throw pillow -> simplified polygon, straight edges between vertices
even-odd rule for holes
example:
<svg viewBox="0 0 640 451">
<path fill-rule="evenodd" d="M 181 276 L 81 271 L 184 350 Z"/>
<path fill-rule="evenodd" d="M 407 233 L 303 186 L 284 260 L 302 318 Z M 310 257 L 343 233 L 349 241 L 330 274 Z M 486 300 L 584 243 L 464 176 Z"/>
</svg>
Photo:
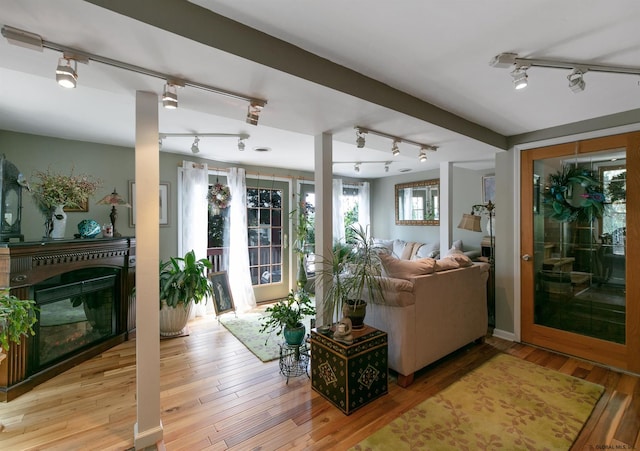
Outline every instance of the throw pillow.
<svg viewBox="0 0 640 451">
<path fill-rule="evenodd" d="M 388 255 L 382 254 L 380 258 L 386 273 L 389 277 L 409 280 L 414 277 L 433 273 L 436 265 L 435 260 L 431 258 L 427 258 L 416 260 L 401 260 Z"/>
<path fill-rule="evenodd" d="M 460 268 L 468 267 L 473 265 L 471 258 L 466 255 L 461 250 L 452 248 L 448 253 L 448 255 L 439 260 L 436 261 L 436 271 L 441 271 Z"/>
<path fill-rule="evenodd" d="M 439 242 L 435 241 L 437 242 L 432 243 L 428 243 L 421 246 L 416 253 L 414 258 L 418 259 L 421 258 L 437 258 L 439 254 L 439 246 L 440 248 Z"/>
</svg>

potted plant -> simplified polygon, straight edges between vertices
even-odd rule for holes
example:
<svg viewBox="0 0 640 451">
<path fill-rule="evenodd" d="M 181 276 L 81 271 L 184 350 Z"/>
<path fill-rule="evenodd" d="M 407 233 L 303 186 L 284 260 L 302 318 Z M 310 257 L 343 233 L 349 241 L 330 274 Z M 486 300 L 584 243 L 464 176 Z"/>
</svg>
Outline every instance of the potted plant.
<svg viewBox="0 0 640 451">
<path fill-rule="evenodd" d="M 13 295 L 9 294 L 7 290 L 0 294 L 0 354 L 2 354 L 8 349 L 11 342 L 20 344 L 22 336 L 35 335 L 33 328 L 37 320 L 37 308 L 34 300 L 22 300 Z"/>
<path fill-rule="evenodd" d="M 77 208 L 83 206 L 96 191 L 101 184 L 101 182 L 88 175 L 74 175 L 72 171 L 69 175 L 55 174 L 48 170 L 44 172 L 40 171 L 35 172 L 35 177 L 39 179 L 33 190 L 33 195 L 39 207 L 46 217 L 45 224 L 45 236 L 53 238 L 63 238 L 66 225 L 66 214 L 63 207 L 73 207 Z"/>
<path fill-rule="evenodd" d="M 287 297 L 268 307 L 264 312 L 270 314 L 264 318 L 260 332 L 269 332 L 269 334 L 275 331 L 277 336 L 283 334 L 287 344 L 294 345 L 300 345 L 304 338 L 306 329 L 301 320 L 306 316 L 312 316 L 317 312 L 308 292 L 301 287 L 297 290 L 291 290 Z M 265 341 L 265 345 L 270 336 Z"/>
<path fill-rule="evenodd" d="M 384 279 L 381 274 L 381 262 L 379 256 L 379 249 L 368 235 L 367 230 L 357 223 L 349 227 L 351 239 L 349 243 L 339 242 L 334 244 L 331 254 L 327 258 L 322 258 L 318 278 L 325 287 L 324 304 L 325 320 L 339 320 L 343 315 L 350 318 L 354 329 L 363 328 L 367 302 L 363 299 L 364 295 L 373 302 L 384 302 Z"/>
<path fill-rule="evenodd" d="M 207 275 L 207 270 L 211 269 L 212 265 L 206 258 L 196 259 L 195 253 L 193 249 L 181 257 L 171 257 L 169 261 L 160 262 L 160 336 L 172 336 L 179 335 L 187 324 L 193 305 L 213 296 L 213 291 Z"/>
</svg>

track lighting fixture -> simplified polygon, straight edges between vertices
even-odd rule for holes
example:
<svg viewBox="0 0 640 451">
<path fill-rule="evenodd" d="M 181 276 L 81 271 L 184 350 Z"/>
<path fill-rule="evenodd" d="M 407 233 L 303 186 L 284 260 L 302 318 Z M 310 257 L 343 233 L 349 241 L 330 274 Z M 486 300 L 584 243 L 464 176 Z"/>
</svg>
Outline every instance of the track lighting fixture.
<svg viewBox="0 0 640 451">
<path fill-rule="evenodd" d="M 398 146 L 401 142 L 415 146 L 419 148 L 423 151 L 429 150 L 433 151 L 437 151 L 438 147 L 437 146 L 425 144 L 403 138 L 398 137 L 382 132 L 369 129 L 359 126 L 355 126 L 357 139 L 356 142 L 358 148 L 364 147 L 364 134 L 367 133 L 372 134 L 390 139 L 393 141 L 392 150 L 392 154 L 394 157 L 399 155 L 400 151 Z"/>
<path fill-rule="evenodd" d="M 423 163 L 427 161 L 427 159 L 426 150 L 422 148 L 419 153 L 419 162 Z"/>
<path fill-rule="evenodd" d="M 366 131 L 360 130 L 362 129 L 357 128 L 356 133 L 356 142 L 357 148 L 363 148 L 365 145 L 365 136 Z"/>
<path fill-rule="evenodd" d="M 265 105 L 259 102 L 252 101 L 248 107 L 248 111 L 247 115 L 246 122 L 251 125 L 258 125 L 259 117 L 262 110 Z"/>
<path fill-rule="evenodd" d="M 60 77 L 64 78 L 69 87 L 74 87 L 77 77 L 76 63 L 86 63 L 92 61 L 144 75 L 160 79 L 167 80 L 167 84 L 183 87 L 190 87 L 249 102 L 253 105 L 258 105 L 261 109 L 267 104 L 266 100 L 249 97 L 242 94 L 193 81 L 178 78 L 146 68 L 91 53 L 78 49 L 72 48 L 62 44 L 44 40 L 40 35 L 6 25 L 1 28 L 1 34 L 11 44 L 42 52 L 44 48 L 62 53 L 63 57 L 59 62 L 56 72 L 56 78 L 60 84 Z M 174 101 L 177 108 L 177 94 Z M 255 121 L 253 125 L 257 125 L 257 115 Z M 70 67 L 73 60 L 74 68 Z M 165 98 L 163 94 L 163 107 Z M 60 70 L 63 74 L 57 74 Z"/>
<path fill-rule="evenodd" d="M 56 80 L 60 86 L 67 88 L 75 88 L 76 86 L 78 76 L 77 75 L 77 63 L 75 59 L 70 58 L 62 56 L 64 57 L 59 58 L 58 65 L 56 71 Z M 70 65 L 73 61 L 73 67 Z"/>
<path fill-rule="evenodd" d="M 243 151 L 245 148 L 245 140 L 250 138 L 250 135 L 245 133 L 200 133 L 196 134 L 192 133 L 159 133 L 159 146 L 162 147 L 163 141 L 168 138 L 195 138 L 191 146 L 191 151 L 195 154 L 200 152 L 199 145 L 201 138 L 238 138 L 238 150 Z"/>
<path fill-rule="evenodd" d="M 361 172 L 360 171 L 360 163 L 355 163 L 354 167 L 354 171 L 357 173 Z"/>
<path fill-rule="evenodd" d="M 193 143 L 191 147 L 191 151 L 195 154 L 200 152 L 199 145 L 199 144 L 200 139 L 196 135 Z"/>
<path fill-rule="evenodd" d="M 389 168 L 391 163 L 391 161 L 387 161 L 386 163 L 385 161 L 384 169 L 387 174 L 389 172 Z"/>
<path fill-rule="evenodd" d="M 178 100 L 176 86 L 171 83 L 165 83 L 164 90 L 162 98 L 163 107 L 169 109 L 178 109 Z"/>
<path fill-rule="evenodd" d="M 525 67 L 518 66 L 510 73 L 513 79 L 514 89 L 518 90 L 526 88 L 528 85 L 528 77 L 526 72 L 527 68 Z"/>
<path fill-rule="evenodd" d="M 569 87 L 573 93 L 578 93 L 584 91 L 586 84 L 583 78 L 584 72 L 579 69 L 574 69 L 570 75 L 566 77 L 569 81 Z"/>
<path fill-rule="evenodd" d="M 569 81 L 569 88 L 575 93 L 583 91 L 586 85 L 582 76 L 587 72 L 599 72 L 621 74 L 640 75 L 640 68 L 634 67 L 616 66 L 593 64 L 580 62 L 527 58 L 520 58 L 516 53 L 502 53 L 492 58 L 489 64 L 493 67 L 498 68 L 510 68 L 516 66 L 511 73 L 516 89 L 522 89 L 517 86 L 526 87 L 527 75 L 526 71 L 532 67 L 537 67 L 557 69 L 567 69 L 572 71 L 568 77 Z"/>
<path fill-rule="evenodd" d="M 400 153 L 400 151 L 398 145 L 398 141 L 396 140 L 394 140 L 392 148 L 392 154 L 394 157 L 399 155 Z"/>
</svg>

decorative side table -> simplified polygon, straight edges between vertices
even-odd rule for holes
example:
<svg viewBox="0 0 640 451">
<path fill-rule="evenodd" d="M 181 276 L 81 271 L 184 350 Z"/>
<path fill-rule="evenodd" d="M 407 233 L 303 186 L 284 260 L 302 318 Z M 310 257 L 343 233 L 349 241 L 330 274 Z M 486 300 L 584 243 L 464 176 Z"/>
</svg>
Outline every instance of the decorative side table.
<svg viewBox="0 0 640 451">
<path fill-rule="evenodd" d="M 280 371 L 287 379 L 287 385 L 290 377 L 296 377 L 305 374 L 309 377 L 308 368 L 309 360 L 310 360 L 308 343 L 307 345 L 306 339 L 301 345 L 290 345 L 286 343 L 279 344 L 280 348 L 280 352 L 279 363 Z"/>
<path fill-rule="evenodd" d="M 316 329 L 312 330 L 310 343 L 312 356 L 311 362 L 311 380 L 313 389 L 341 410 L 348 415 L 357 409 L 383 395 L 388 393 L 388 359 L 387 334 L 370 326 L 365 325 L 363 329 L 351 331 L 354 339 L 352 344 L 345 344 L 332 339 L 332 332 L 326 335 L 319 333 Z"/>
</svg>

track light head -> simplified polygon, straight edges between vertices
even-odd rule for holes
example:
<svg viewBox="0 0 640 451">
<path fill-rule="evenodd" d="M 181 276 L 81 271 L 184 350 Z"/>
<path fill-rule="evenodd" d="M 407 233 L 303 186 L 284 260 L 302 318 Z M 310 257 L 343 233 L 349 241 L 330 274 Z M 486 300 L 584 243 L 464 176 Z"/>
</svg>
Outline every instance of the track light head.
<svg viewBox="0 0 640 451">
<path fill-rule="evenodd" d="M 60 86 L 67 88 L 75 88 L 76 86 L 78 76 L 77 75 L 77 63 L 75 59 L 63 57 L 59 58 L 58 65 L 56 71 L 56 80 Z M 70 65 L 73 60 L 73 67 Z"/>
<path fill-rule="evenodd" d="M 527 67 L 520 66 L 516 66 L 516 68 L 510 73 L 513 79 L 514 89 L 519 90 L 526 88 L 528 84 Z"/>
<path fill-rule="evenodd" d="M 200 152 L 199 145 L 199 143 L 200 139 L 196 136 L 193 143 L 191 147 L 191 151 L 195 154 Z"/>
<path fill-rule="evenodd" d="M 423 163 L 427 161 L 427 159 L 426 150 L 423 148 L 421 148 L 419 155 L 419 162 Z"/>
<path fill-rule="evenodd" d="M 360 163 L 355 163 L 354 167 L 354 171 L 357 173 L 361 172 L 360 171 Z"/>
<path fill-rule="evenodd" d="M 585 71 L 577 68 L 572 71 L 572 72 L 567 78 L 569 81 L 569 87 L 573 93 L 578 93 L 584 91 L 586 84 L 583 77 Z"/>
<path fill-rule="evenodd" d="M 399 155 L 400 153 L 400 151 L 398 145 L 399 141 L 395 140 L 394 140 L 392 148 L 392 154 L 394 157 Z"/>
<path fill-rule="evenodd" d="M 243 138 L 239 138 L 238 143 L 238 150 L 240 151 L 244 151 L 245 149 L 245 144 Z"/>
<path fill-rule="evenodd" d="M 356 142 L 357 148 L 363 148 L 365 145 L 365 137 L 364 134 L 366 133 L 359 128 L 356 128 Z"/>
<path fill-rule="evenodd" d="M 246 120 L 248 124 L 257 126 L 258 124 L 260 114 L 264 106 L 264 104 L 260 102 L 255 101 L 251 101 L 249 107 L 248 105 L 248 110 Z"/>
<path fill-rule="evenodd" d="M 178 99 L 177 94 L 176 85 L 170 83 L 166 83 L 164 87 L 163 98 L 162 96 L 163 107 L 169 109 L 178 109 Z"/>
<path fill-rule="evenodd" d="M 392 161 L 387 161 L 386 163 L 385 161 L 384 169 L 387 174 L 389 171 L 390 166 L 391 162 Z"/>
</svg>

